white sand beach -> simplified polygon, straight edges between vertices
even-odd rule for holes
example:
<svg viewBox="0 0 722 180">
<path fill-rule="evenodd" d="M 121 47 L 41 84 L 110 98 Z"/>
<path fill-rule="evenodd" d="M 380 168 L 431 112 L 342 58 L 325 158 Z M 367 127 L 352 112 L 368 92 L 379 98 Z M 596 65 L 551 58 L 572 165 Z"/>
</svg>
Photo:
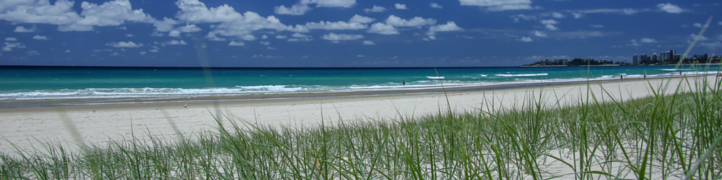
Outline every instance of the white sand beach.
<svg viewBox="0 0 722 180">
<path fill-rule="evenodd" d="M 401 115 L 411 117 L 431 114 L 447 110 L 446 96 L 442 93 L 430 93 L 428 94 L 408 94 L 369 96 L 356 96 L 253 100 L 219 101 L 217 110 L 211 102 L 140 103 L 130 104 L 73 106 L 30 108 L 0 109 L 0 134 L 5 140 L 0 141 L 0 150 L 7 152 L 16 151 L 13 145 L 22 149 L 41 147 L 42 142 L 57 142 L 73 144 L 79 141 L 86 144 L 104 142 L 110 139 L 118 140 L 130 137 L 133 132 L 140 139 L 147 138 L 149 133 L 171 139 L 177 137 L 170 121 L 174 123 L 180 132 L 186 136 L 206 130 L 213 130 L 218 127 L 211 113 L 215 114 L 218 110 L 225 114 L 229 114 L 247 122 L 275 126 L 317 126 L 323 121 L 327 123 L 336 123 L 340 118 L 345 121 L 366 120 L 392 120 Z M 576 101 L 587 97 L 587 84 L 576 84 L 527 88 L 519 88 L 483 91 L 453 92 L 448 93 L 448 101 L 454 111 L 473 111 L 481 107 L 485 110 L 502 107 L 519 107 L 528 96 L 539 97 L 539 92 L 543 92 L 543 96 L 548 104 L 554 104 L 558 98 L 562 103 Z M 669 79 L 652 79 L 647 81 L 641 80 L 634 80 L 594 83 L 588 85 L 598 100 L 611 100 L 607 93 L 618 99 L 638 98 L 653 95 L 650 84 L 656 88 Z M 672 78 L 670 87 L 676 87 L 682 78 Z M 715 76 L 709 76 L 713 82 Z M 72 136 L 75 132 L 80 136 Z M 187 103 L 188 108 L 182 107 Z"/>
</svg>

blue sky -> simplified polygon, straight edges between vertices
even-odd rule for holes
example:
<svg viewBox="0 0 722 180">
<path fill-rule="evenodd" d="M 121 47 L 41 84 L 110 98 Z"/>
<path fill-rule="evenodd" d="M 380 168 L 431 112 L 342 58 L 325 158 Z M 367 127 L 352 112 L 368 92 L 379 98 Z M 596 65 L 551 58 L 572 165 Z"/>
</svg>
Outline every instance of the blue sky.
<svg viewBox="0 0 722 180">
<path fill-rule="evenodd" d="M 229 1 L 209 0 L 103 0 L 81 1 L 55 0 L 0 0 L 0 36 L 1 40 L 0 65 L 131 66 L 174 66 L 191 67 L 205 65 L 217 67 L 380 67 L 515 66 L 546 58 L 572 58 L 576 57 L 630 61 L 633 54 L 650 54 L 672 49 L 682 53 L 710 16 L 714 16 L 704 36 L 691 53 L 719 54 L 718 49 L 722 48 L 722 15 L 720 1 L 640 1 L 618 0 L 596 1 L 568 0 L 300 0 Z"/>
</svg>

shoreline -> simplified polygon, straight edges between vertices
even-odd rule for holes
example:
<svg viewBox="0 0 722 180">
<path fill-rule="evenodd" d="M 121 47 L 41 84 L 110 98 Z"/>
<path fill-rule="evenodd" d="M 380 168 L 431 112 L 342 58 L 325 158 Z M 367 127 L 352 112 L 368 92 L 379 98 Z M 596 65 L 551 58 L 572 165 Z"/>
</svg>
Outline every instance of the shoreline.
<svg viewBox="0 0 722 180">
<path fill-rule="evenodd" d="M 399 93 L 384 95 L 352 96 L 318 96 L 305 98 L 228 100 L 224 101 L 170 102 L 119 104 L 0 109 L 0 133 L 4 138 L 0 143 L 0 151 L 15 151 L 13 144 L 22 149 L 37 147 L 46 142 L 101 145 L 109 140 L 121 140 L 135 134 L 136 138 L 146 140 L 151 136 L 170 138 L 177 136 L 175 129 L 185 136 L 218 129 L 218 125 L 213 116 L 219 114 L 230 115 L 235 122 L 242 121 L 263 126 L 280 127 L 286 126 L 303 127 L 314 127 L 324 122 L 334 124 L 340 121 L 388 121 L 396 119 L 400 116 L 423 116 L 445 111 L 449 109 L 456 111 L 468 111 L 489 110 L 504 108 L 517 108 L 530 98 L 538 98 L 541 92 L 544 96 L 539 101 L 551 104 L 558 102 L 564 105 L 585 98 L 584 92 L 591 91 L 604 101 L 609 101 L 609 96 L 601 90 L 603 88 L 616 99 L 625 100 L 643 97 L 651 95 L 648 82 L 655 86 L 669 79 L 673 87 L 683 78 L 651 78 L 647 80 L 601 81 L 590 83 L 580 83 L 556 85 L 543 84 L 539 86 L 495 89 L 491 88 L 479 89 L 457 89 L 447 91 L 420 93 Z M 718 76 L 696 76 L 689 79 L 696 79 L 707 77 L 713 79 Z M 223 116 L 222 123 L 226 123 L 230 120 Z M 184 108 L 183 104 L 188 104 L 188 108 Z"/>
<path fill-rule="evenodd" d="M 354 97 L 384 96 L 418 94 L 427 94 L 449 92 L 484 91 L 493 90 L 539 87 L 590 83 L 613 82 L 624 82 L 617 79 L 606 79 L 602 80 L 576 81 L 550 82 L 538 82 L 511 84 L 502 84 L 479 86 L 469 86 L 441 88 L 441 85 L 435 88 L 413 89 L 382 90 L 362 91 L 334 92 L 314 92 L 292 93 L 264 94 L 231 95 L 227 96 L 204 96 L 196 97 L 192 96 L 182 97 L 140 97 L 118 98 L 98 98 L 76 99 L 48 99 L 26 100 L 0 100 L 0 113 L 3 113 L 5 109 L 32 108 L 54 107 L 61 106 L 76 106 L 138 104 L 172 103 L 195 102 L 232 101 L 256 101 L 265 100 L 288 99 L 325 98 Z M 670 76 L 652 77 L 646 78 L 651 80 L 657 79 L 706 76 L 708 75 L 696 75 L 692 76 Z M 645 80 L 640 78 L 624 79 L 627 81 L 632 81 Z"/>
</svg>

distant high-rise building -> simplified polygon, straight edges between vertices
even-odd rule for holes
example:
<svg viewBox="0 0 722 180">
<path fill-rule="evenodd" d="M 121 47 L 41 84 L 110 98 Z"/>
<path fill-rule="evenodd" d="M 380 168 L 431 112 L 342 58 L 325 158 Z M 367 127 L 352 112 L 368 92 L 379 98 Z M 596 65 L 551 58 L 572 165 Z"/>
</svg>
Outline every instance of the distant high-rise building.
<svg viewBox="0 0 722 180">
<path fill-rule="evenodd" d="M 638 65 L 639 63 L 639 56 L 635 54 L 633 56 L 633 63 L 634 65 Z"/>
<path fill-rule="evenodd" d="M 672 60 L 675 61 L 679 61 L 681 59 L 681 55 L 677 54 L 674 54 Z"/>
<path fill-rule="evenodd" d="M 640 65 L 642 63 L 650 63 L 648 62 L 650 59 L 650 57 L 645 54 L 641 54 L 639 57 L 639 61 Z"/>
<path fill-rule="evenodd" d="M 654 53 L 651 58 L 651 60 L 653 63 L 657 63 L 659 61 L 658 56 L 656 53 Z"/>
<path fill-rule="evenodd" d="M 670 52 L 666 51 L 662 52 L 661 51 L 659 58 L 659 60 L 663 62 L 669 60 L 671 60 L 671 57 Z"/>
</svg>

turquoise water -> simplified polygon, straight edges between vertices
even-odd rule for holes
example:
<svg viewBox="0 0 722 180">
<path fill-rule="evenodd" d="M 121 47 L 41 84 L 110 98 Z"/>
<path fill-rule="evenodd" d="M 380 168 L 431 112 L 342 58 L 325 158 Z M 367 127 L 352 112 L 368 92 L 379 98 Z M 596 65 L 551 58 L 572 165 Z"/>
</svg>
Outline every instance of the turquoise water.
<svg viewBox="0 0 722 180">
<path fill-rule="evenodd" d="M 229 96 L 255 94 L 306 93 L 394 90 L 439 88 L 442 81 L 446 87 L 477 86 L 542 82 L 564 82 L 594 80 L 619 79 L 620 74 L 628 78 L 639 78 L 646 74 L 650 77 L 679 75 L 679 70 L 685 75 L 715 74 L 719 66 L 715 65 L 706 70 L 693 70 L 689 66 L 676 69 L 672 66 L 630 66 L 608 67 L 538 67 L 532 68 L 514 67 L 466 68 L 438 68 L 438 77 L 434 68 L 333 69 L 211 69 L 208 77 L 202 69 L 160 68 L 65 68 L 31 67 L 0 67 L 0 100 L 111 98 Z M 402 81 L 406 81 L 406 85 L 402 85 Z"/>
</svg>

